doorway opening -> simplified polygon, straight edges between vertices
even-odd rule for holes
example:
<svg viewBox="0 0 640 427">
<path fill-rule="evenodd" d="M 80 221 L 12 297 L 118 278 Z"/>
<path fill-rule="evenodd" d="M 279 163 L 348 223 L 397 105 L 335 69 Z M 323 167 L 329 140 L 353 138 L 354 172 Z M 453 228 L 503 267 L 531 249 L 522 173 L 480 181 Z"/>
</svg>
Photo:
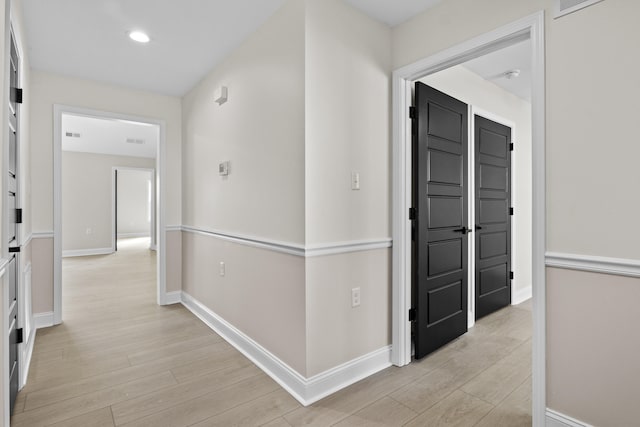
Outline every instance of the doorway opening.
<svg viewBox="0 0 640 427">
<path fill-rule="evenodd" d="M 112 172 L 112 246 L 113 253 L 118 250 L 119 239 L 131 239 L 135 238 L 147 241 L 148 248 L 155 251 L 157 247 L 157 235 L 155 231 L 156 216 L 155 189 L 155 169 L 114 166 Z"/>
<path fill-rule="evenodd" d="M 511 289 L 511 303 L 527 298 L 529 292 L 533 295 L 532 378 L 533 425 L 543 425 L 545 412 L 545 331 L 544 234 L 545 230 L 544 177 L 544 70 L 543 13 L 538 13 L 395 71 L 393 77 L 394 112 L 393 174 L 393 295 L 392 362 L 398 366 L 404 366 L 412 361 L 412 321 L 414 297 L 412 293 L 412 247 L 413 217 L 412 152 L 411 147 L 413 126 L 409 108 L 412 104 L 414 82 L 434 76 L 441 71 L 453 68 L 472 60 L 524 42 L 530 43 L 529 56 L 531 63 L 531 154 L 527 161 L 531 171 L 529 187 L 531 202 L 524 212 L 530 216 L 531 237 L 529 247 L 522 244 L 522 233 L 514 233 L 514 251 L 509 258 L 510 263 L 522 256 L 527 259 L 527 249 L 531 251 L 528 257 L 531 266 L 529 274 L 521 274 L 518 278 L 522 283 L 531 282 L 530 290 Z M 461 281 L 476 282 L 475 267 L 472 262 L 470 268 L 452 283 L 465 290 L 464 299 L 458 311 L 472 309 L 471 315 L 464 313 L 465 320 L 472 326 L 475 316 L 475 289 L 470 289 Z M 498 122 L 505 121 L 496 113 L 477 105 L 469 109 L 461 108 L 465 113 L 465 132 L 474 128 L 473 117 L 478 116 Z M 464 258 L 475 260 L 475 245 L 458 248 Z M 476 218 L 473 203 L 462 207 L 464 217 Z M 469 186 L 464 191 L 473 202 L 472 184 L 467 181 L 468 175 L 473 179 L 474 173 L 470 173 L 461 179 Z M 447 240 L 442 249 L 448 251 L 457 246 Z M 468 236 L 468 223 L 456 230 Z M 522 128 L 517 125 L 513 127 L 521 136 Z M 514 175 L 521 171 L 515 164 Z M 472 235 L 475 229 L 477 222 L 471 225 Z M 447 313 L 435 313 L 446 318 Z M 444 260 L 445 267 L 453 267 Z M 467 262 L 456 261 L 468 267 Z"/>
<path fill-rule="evenodd" d="M 59 105 L 54 105 L 54 324 L 62 323 L 63 258 L 94 255 L 114 254 L 117 244 L 117 237 L 115 228 L 117 211 L 115 207 L 116 196 L 114 169 L 142 169 L 146 176 L 142 189 L 143 193 L 142 211 L 128 221 L 131 229 L 146 228 L 138 232 L 148 235 L 146 247 L 158 252 L 152 256 L 156 299 L 158 305 L 164 305 L 166 300 L 164 213 L 163 191 L 164 185 L 164 151 L 165 125 L 162 121 L 120 114 Z"/>
</svg>

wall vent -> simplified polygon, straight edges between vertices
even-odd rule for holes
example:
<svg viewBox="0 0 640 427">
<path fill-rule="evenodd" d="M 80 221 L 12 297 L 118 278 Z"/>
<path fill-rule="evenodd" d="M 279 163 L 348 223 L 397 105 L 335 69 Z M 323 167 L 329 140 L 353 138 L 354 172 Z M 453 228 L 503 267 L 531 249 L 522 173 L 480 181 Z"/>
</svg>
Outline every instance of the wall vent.
<svg viewBox="0 0 640 427">
<path fill-rule="evenodd" d="M 558 18 L 565 15 L 576 11 L 604 0 L 555 0 L 553 14 L 554 18 Z"/>
<path fill-rule="evenodd" d="M 144 144 L 145 142 L 145 140 L 144 139 L 128 138 L 126 140 L 127 143 L 136 144 Z"/>
<path fill-rule="evenodd" d="M 65 135 L 68 137 L 70 137 L 79 138 L 81 136 L 80 133 L 66 132 L 65 131 Z"/>
</svg>

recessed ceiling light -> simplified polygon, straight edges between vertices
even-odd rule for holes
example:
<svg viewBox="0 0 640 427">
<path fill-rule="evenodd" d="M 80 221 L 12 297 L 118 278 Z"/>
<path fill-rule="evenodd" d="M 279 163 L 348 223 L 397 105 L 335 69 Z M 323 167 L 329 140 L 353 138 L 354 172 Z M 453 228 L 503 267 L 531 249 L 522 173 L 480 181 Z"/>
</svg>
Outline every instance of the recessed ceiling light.
<svg viewBox="0 0 640 427">
<path fill-rule="evenodd" d="M 149 36 L 145 33 L 141 31 L 133 31 L 129 33 L 129 37 L 133 40 L 140 43 L 148 43 L 150 40 Z"/>
</svg>

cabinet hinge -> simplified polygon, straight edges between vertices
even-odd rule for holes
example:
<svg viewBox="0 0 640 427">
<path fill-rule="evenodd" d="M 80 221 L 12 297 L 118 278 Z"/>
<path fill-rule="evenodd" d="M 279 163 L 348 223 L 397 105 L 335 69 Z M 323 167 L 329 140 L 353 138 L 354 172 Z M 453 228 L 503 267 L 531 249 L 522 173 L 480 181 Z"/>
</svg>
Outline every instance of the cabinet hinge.
<svg viewBox="0 0 640 427">
<path fill-rule="evenodd" d="M 21 251 L 21 247 L 20 246 L 17 246 L 13 247 L 9 247 L 8 250 L 9 253 L 19 253 Z"/>
<path fill-rule="evenodd" d="M 513 280 L 514 278 L 514 273 L 515 272 L 511 271 L 510 270 L 509 275 L 510 280 Z"/>
<path fill-rule="evenodd" d="M 415 220 L 416 218 L 416 210 L 413 206 L 412 208 L 409 208 L 409 219 L 411 220 Z"/>
<path fill-rule="evenodd" d="M 23 343 L 23 328 L 18 328 L 20 329 L 16 329 L 16 344 L 20 344 Z"/>
<path fill-rule="evenodd" d="M 409 321 L 415 321 L 416 319 L 416 312 L 415 308 L 411 308 L 410 310 L 409 308 Z"/>
<path fill-rule="evenodd" d="M 21 224 L 22 222 L 22 209 L 16 209 L 15 212 L 15 223 L 17 224 Z"/>
<path fill-rule="evenodd" d="M 509 215 L 512 215 L 510 216 L 514 215 L 514 209 L 515 208 L 511 207 L 509 209 Z"/>
<path fill-rule="evenodd" d="M 11 88 L 11 101 L 20 104 L 24 103 L 23 102 L 23 89 L 19 88 Z"/>
<path fill-rule="evenodd" d="M 514 143 L 510 143 L 509 146 L 509 151 L 513 151 L 514 149 Z"/>
<path fill-rule="evenodd" d="M 409 109 L 409 118 L 412 119 L 417 119 L 417 111 L 416 107 L 412 106 L 410 106 Z"/>
</svg>

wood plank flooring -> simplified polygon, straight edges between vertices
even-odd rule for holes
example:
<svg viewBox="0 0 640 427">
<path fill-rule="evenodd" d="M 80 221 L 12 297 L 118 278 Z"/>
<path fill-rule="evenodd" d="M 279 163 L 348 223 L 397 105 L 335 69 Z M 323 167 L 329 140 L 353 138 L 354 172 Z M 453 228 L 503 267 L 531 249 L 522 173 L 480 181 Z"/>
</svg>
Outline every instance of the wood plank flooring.
<svg viewBox="0 0 640 427">
<path fill-rule="evenodd" d="M 531 426 L 531 301 L 502 310 L 483 319 L 467 334 L 426 358 L 403 368 L 391 367 L 308 407 L 303 407 L 260 370 L 180 305 L 160 307 L 155 304 L 155 253 L 146 249 L 144 240 L 132 239 L 120 242 L 120 251 L 113 255 L 64 259 L 63 325 L 38 330 L 27 386 L 19 393 L 11 426 L 240 426 L 284 427 L 305 425 L 326 426 Z"/>
</svg>

